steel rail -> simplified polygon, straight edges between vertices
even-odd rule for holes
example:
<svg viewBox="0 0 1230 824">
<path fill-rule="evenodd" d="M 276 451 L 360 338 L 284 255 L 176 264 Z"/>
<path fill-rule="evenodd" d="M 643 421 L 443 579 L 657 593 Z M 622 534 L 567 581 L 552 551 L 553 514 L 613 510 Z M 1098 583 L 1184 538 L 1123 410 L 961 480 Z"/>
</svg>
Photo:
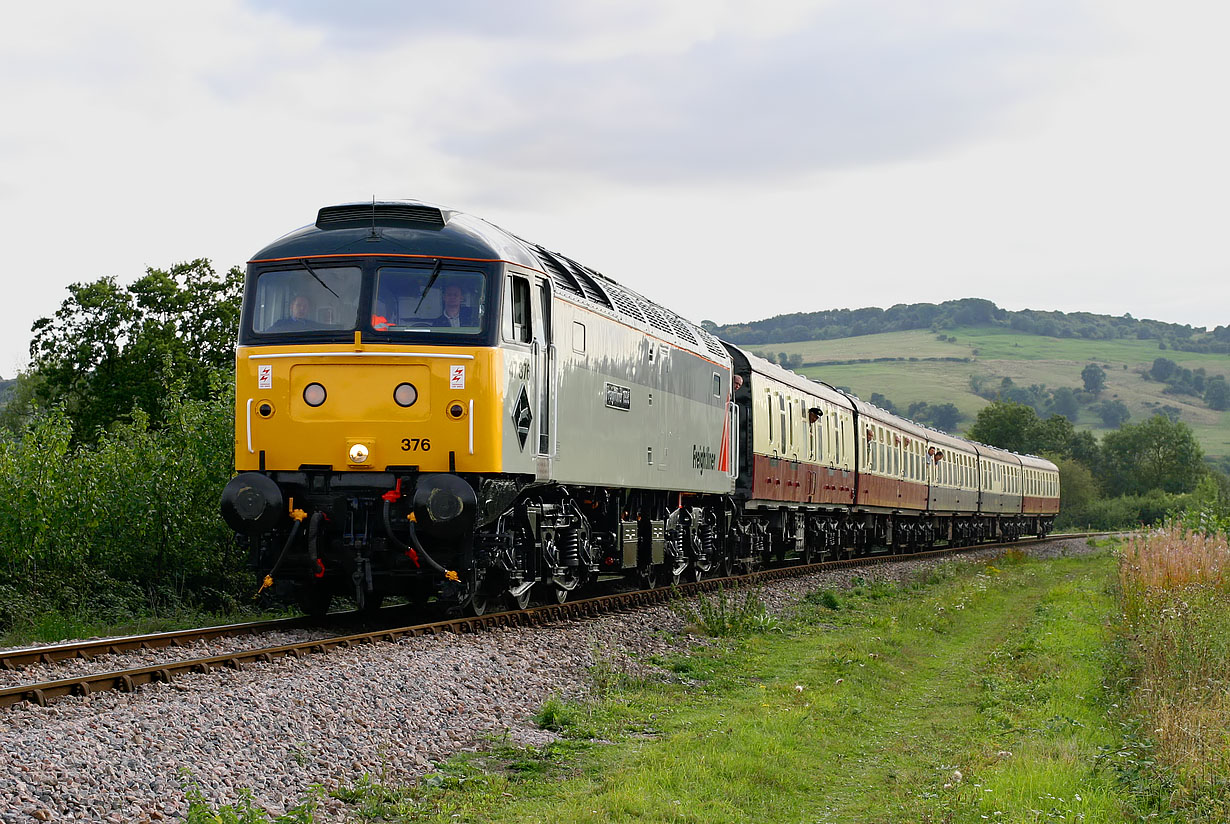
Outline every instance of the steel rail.
<svg viewBox="0 0 1230 824">
<path fill-rule="evenodd" d="M 320 623 L 303 616 L 231 624 L 129 636 L 119 636 L 24 648 L 0 649 L 0 670 L 18 670 L 34 664 L 52 665 L 67 660 L 92 658 L 112 654 L 169 647 L 182 647 L 195 641 L 257 633 L 267 631 L 298 629 L 315 626 Z M 333 614 L 333 618 L 353 617 L 358 613 L 346 612 Z"/>
<path fill-rule="evenodd" d="M 771 568 L 735 576 L 705 579 L 701 581 L 626 592 L 517 610 L 358 633 L 272 647 L 240 651 L 137 668 L 79 676 L 0 689 L 0 708 L 28 701 L 44 707 L 53 699 L 73 695 L 84 696 L 107 691 L 131 692 L 143 684 L 171 682 L 176 676 L 192 673 L 207 673 L 223 668 L 242 670 L 246 664 L 271 662 L 284 657 L 302 658 L 310 654 L 409 637 L 471 634 L 490 629 L 544 626 L 566 621 L 663 603 L 725 587 L 731 588 L 801 576 L 831 569 L 864 567 L 981 550 L 1011 548 L 1064 539 L 1076 539 L 1114 533 L 1081 533 L 1013 541 L 942 548 L 895 555 L 874 555 Z M 258 623 L 231 625 L 246 630 Z M 119 640 L 136 642 L 140 637 Z M 219 626 L 208 631 L 227 629 Z M 65 650 L 75 645 L 62 645 Z"/>
</svg>

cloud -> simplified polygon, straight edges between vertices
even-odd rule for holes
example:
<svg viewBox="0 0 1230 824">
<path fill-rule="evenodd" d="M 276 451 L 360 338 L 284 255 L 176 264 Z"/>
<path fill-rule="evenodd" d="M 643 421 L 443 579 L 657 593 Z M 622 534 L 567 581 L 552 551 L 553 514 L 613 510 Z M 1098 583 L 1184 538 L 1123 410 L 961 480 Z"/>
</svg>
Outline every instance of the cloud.
<svg viewBox="0 0 1230 824">
<path fill-rule="evenodd" d="M 551 188 L 550 176 L 646 184 L 750 182 L 796 178 L 821 170 L 903 161 L 947 151 L 1002 128 L 1019 106 L 1056 88 L 1078 45 L 1086 50 L 1097 41 L 1081 3 L 944 0 L 921 7 L 903 0 L 816 3 L 785 0 L 757 3 L 628 0 L 587 4 L 550 0 L 513 4 L 469 0 L 433 6 L 365 0 L 348 4 L 253 0 L 249 7 L 320 34 L 338 59 L 381 70 L 369 82 L 393 95 L 398 85 L 410 96 L 429 96 L 435 151 L 469 168 L 474 166 L 525 190 L 527 179 Z M 415 58 L 426 51 L 434 57 L 430 66 Z"/>
<path fill-rule="evenodd" d="M 957 25 L 942 16 L 917 17 L 894 23 L 895 3 L 834 5 L 796 30 L 754 39 L 729 30 L 677 52 L 626 54 L 592 60 L 529 53 L 493 79 L 491 87 L 478 90 L 474 111 L 499 110 L 505 117 L 457 122 L 436 148 L 487 168 L 519 170 L 524 176 L 560 174 L 641 184 L 722 183 L 789 179 L 828 169 L 904 161 L 945 151 L 1001 128 L 1018 106 L 1052 89 L 1060 81 L 1069 30 L 1054 17 L 1021 13 Z"/>
</svg>

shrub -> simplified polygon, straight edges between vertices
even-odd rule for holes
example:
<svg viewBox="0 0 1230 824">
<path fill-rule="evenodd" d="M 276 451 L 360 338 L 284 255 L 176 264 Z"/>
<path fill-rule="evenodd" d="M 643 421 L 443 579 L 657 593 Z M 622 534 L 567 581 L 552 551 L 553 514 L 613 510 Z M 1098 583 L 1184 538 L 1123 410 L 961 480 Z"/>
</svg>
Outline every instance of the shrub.
<svg viewBox="0 0 1230 824">
<path fill-rule="evenodd" d="M 186 604 L 214 609 L 233 605 L 247 584 L 242 555 L 218 513 L 217 500 L 233 469 L 232 399 L 225 376 L 219 375 L 210 401 L 189 400 L 182 387 L 168 386 L 164 399 L 164 425 L 155 431 L 144 413 L 135 409 L 131 420 L 100 433 L 95 445 L 71 446 L 72 425 L 62 407 L 34 414 L 18 437 L 0 442 L 0 630 L 41 611 L 123 617 L 131 612 L 154 614 Z"/>
<path fill-rule="evenodd" d="M 739 596 L 728 594 L 719 586 L 712 598 L 701 594 L 693 603 L 680 599 L 673 603 L 672 608 L 681 618 L 704 633 L 714 637 L 738 637 L 773 631 L 781 631 L 780 621 L 770 614 L 762 599 L 753 591 L 741 591 Z"/>
</svg>

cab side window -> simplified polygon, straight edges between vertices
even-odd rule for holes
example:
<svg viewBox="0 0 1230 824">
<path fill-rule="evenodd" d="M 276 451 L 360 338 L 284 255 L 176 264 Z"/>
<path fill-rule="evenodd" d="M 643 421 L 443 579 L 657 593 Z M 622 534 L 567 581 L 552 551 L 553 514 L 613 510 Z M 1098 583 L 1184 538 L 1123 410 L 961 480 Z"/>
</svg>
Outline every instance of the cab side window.
<svg viewBox="0 0 1230 824">
<path fill-rule="evenodd" d="M 508 286 L 506 294 L 506 309 L 504 315 L 504 335 L 507 340 L 523 343 L 531 343 L 532 337 L 530 287 L 528 281 L 520 277 L 508 277 Z"/>
</svg>

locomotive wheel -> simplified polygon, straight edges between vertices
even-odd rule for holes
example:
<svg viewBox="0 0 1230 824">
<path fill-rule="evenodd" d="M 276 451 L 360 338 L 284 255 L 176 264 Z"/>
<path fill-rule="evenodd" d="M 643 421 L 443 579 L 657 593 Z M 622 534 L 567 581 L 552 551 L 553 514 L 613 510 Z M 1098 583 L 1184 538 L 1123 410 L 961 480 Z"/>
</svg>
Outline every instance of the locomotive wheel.
<svg viewBox="0 0 1230 824">
<path fill-rule="evenodd" d="M 639 577 L 645 589 L 653 589 L 657 588 L 659 579 L 658 570 L 657 566 L 652 564 L 639 570 Z"/>
<path fill-rule="evenodd" d="M 732 577 L 734 562 L 729 552 L 723 552 L 718 563 L 718 573 L 719 577 Z"/>
<path fill-rule="evenodd" d="M 470 595 L 465 606 L 467 612 L 476 617 L 481 616 L 487 613 L 490 607 L 490 595 L 486 588 L 480 586 L 475 592 Z"/>
<path fill-rule="evenodd" d="M 471 591 L 462 604 L 464 610 L 475 617 L 485 615 L 498 601 L 498 598 L 494 597 L 490 582 L 485 573 L 475 570 L 476 579 L 473 583 Z"/>
<path fill-rule="evenodd" d="M 518 596 L 509 591 L 504 594 L 510 609 L 522 610 L 527 609 L 531 601 L 532 593 L 532 588 L 528 588 Z"/>
</svg>

